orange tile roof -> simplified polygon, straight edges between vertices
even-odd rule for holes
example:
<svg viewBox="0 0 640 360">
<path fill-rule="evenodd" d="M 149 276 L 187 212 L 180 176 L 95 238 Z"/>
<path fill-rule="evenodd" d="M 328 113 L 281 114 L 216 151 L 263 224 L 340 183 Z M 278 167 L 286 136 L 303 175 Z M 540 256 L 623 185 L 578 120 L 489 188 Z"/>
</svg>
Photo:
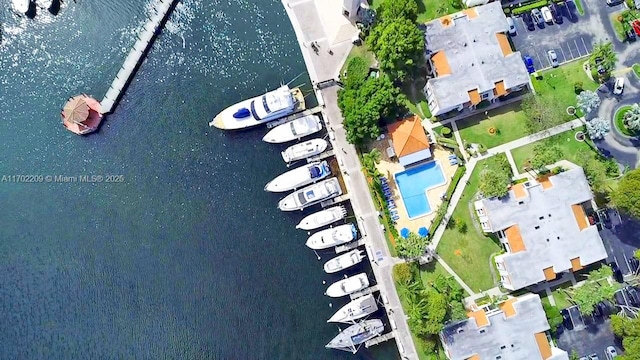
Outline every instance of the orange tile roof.
<svg viewBox="0 0 640 360">
<path fill-rule="evenodd" d="M 548 281 L 554 280 L 556 278 L 556 274 L 552 267 L 550 267 L 543 269 L 543 270 L 545 277 L 545 279 Z"/>
<path fill-rule="evenodd" d="M 539 349 L 541 355 L 543 360 L 545 360 L 551 357 L 552 355 L 551 347 L 547 338 L 546 334 L 543 332 L 538 332 L 540 333 L 535 333 L 535 339 Z"/>
<path fill-rule="evenodd" d="M 402 120 L 392 124 L 388 128 L 392 141 L 395 152 L 398 157 L 409 155 L 430 148 L 430 145 L 428 139 L 422 126 L 420 118 L 415 114 L 413 117 Z"/>
<path fill-rule="evenodd" d="M 432 63 L 435 68 L 436 74 L 438 76 L 442 76 L 451 74 L 451 69 L 446 56 L 445 52 L 441 50 L 437 52 L 431 57 Z"/>
<path fill-rule="evenodd" d="M 477 354 L 475 354 L 470 357 L 465 360 L 481 360 L 480 356 Z"/>
<path fill-rule="evenodd" d="M 476 18 L 478 15 L 475 9 L 474 8 L 470 8 L 462 11 L 467 17 L 471 19 L 472 18 Z"/>
<path fill-rule="evenodd" d="M 503 54 L 505 57 L 513 52 L 509 43 L 508 39 L 506 35 L 502 33 L 497 33 L 496 35 L 498 43 L 501 49 Z"/>
<path fill-rule="evenodd" d="M 499 97 L 507 94 L 506 87 L 505 89 L 504 80 L 503 82 L 502 80 L 495 83 L 494 94 L 494 95 Z"/>
<path fill-rule="evenodd" d="M 513 190 L 516 199 L 520 199 L 526 197 L 528 194 L 525 188 L 523 183 L 520 183 L 512 185 L 511 190 Z"/>
<path fill-rule="evenodd" d="M 480 103 L 481 102 L 481 98 L 479 94 L 478 89 L 472 89 L 474 90 L 469 90 L 468 92 L 472 105 L 476 105 Z"/>
<path fill-rule="evenodd" d="M 526 248 L 523 241 L 518 225 L 514 225 L 504 230 L 512 254 L 517 252 L 526 251 Z"/>
<path fill-rule="evenodd" d="M 580 257 L 576 257 L 576 258 L 571 259 L 572 271 L 578 271 L 582 269 L 583 267 L 581 264 Z"/>
<path fill-rule="evenodd" d="M 478 328 L 483 327 L 489 325 L 489 321 L 484 310 L 483 309 L 475 311 L 469 312 L 468 311 L 467 316 L 470 318 L 474 318 L 476 322 L 476 324 Z"/>
<path fill-rule="evenodd" d="M 553 187 L 553 183 L 551 182 L 550 177 L 545 177 L 547 178 L 542 179 L 539 181 L 542 186 L 543 189 L 545 190 Z"/>
<path fill-rule="evenodd" d="M 516 311 L 513 305 L 517 302 L 517 298 L 511 298 L 506 301 L 500 305 L 500 307 L 504 314 L 506 318 L 516 315 Z"/>
<path fill-rule="evenodd" d="M 585 215 L 584 210 L 581 205 L 577 204 L 573 204 L 575 205 L 572 205 L 572 210 L 577 223 L 580 231 L 588 227 L 589 225 L 586 218 L 586 213 Z"/>
</svg>

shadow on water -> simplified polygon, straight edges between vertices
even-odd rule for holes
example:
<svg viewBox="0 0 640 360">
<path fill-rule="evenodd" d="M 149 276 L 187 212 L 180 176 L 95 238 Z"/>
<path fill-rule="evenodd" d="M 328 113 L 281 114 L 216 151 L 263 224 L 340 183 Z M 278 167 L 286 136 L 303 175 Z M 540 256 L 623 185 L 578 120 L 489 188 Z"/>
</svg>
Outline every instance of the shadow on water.
<svg viewBox="0 0 640 360">
<path fill-rule="evenodd" d="M 61 1 L 59 0 L 53 0 L 50 7 L 48 9 L 51 14 L 55 16 L 56 15 L 59 13 L 61 6 Z"/>
</svg>

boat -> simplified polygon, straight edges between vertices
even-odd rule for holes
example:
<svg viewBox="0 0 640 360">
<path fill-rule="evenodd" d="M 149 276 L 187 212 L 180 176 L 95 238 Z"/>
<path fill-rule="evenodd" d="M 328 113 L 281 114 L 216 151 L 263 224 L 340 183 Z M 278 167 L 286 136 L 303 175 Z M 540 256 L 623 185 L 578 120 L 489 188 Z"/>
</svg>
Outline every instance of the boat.
<svg viewBox="0 0 640 360">
<path fill-rule="evenodd" d="M 288 163 L 299 160 L 305 159 L 320 154 L 326 150 L 328 146 L 328 142 L 326 140 L 317 138 L 319 139 L 314 139 L 297 144 L 293 145 L 289 147 L 281 153 L 283 160 Z"/>
<path fill-rule="evenodd" d="M 327 344 L 326 348 L 341 350 L 351 352 L 354 354 L 358 351 L 358 346 L 369 340 L 379 336 L 384 330 L 384 326 L 381 320 L 377 319 L 371 319 L 369 320 L 365 320 L 350 326 L 342 331 Z"/>
<path fill-rule="evenodd" d="M 243 129 L 255 126 L 285 117 L 301 110 L 305 109 L 305 101 L 302 92 L 299 88 L 290 89 L 286 84 L 277 89 L 256 97 L 242 101 L 234 105 L 228 107 L 218 114 L 208 125 L 227 130 Z"/>
<path fill-rule="evenodd" d="M 263 141 L 270 143 L 283 143 L 302 138 L 315 133 L 322 129 L 322 120 L 316 115 L 307 115 L 289 122 L 279 125 L 272 129 L 263 137 Z"/>
<path fill-rule="evenodd" d="M 341 225 L 331 228 L 319 231 L 310 236 L 306 242 L 306 246 L 312 249 L 317 250 L 325 249 L 331 247 L 347 243 L 355 239 L 357 235 L 357 231 L 354 224 L 344 224 L 346 225 Z"/>
<path fill-rule="evenodd" d="M 53 0 L 36 0 L 36 5 L 37 3 L 38 7 L 45 9 L 49 9 L 51 8 L 53 4 Z"/>
<path fill-rule="evenodd" d="M 342 206 L 337 206 L 331 208 L 325 209 L 307 216 L 300 221 L 296 228 L 304 230 L 311 230 L 319 228 L 330 224 L 345 218 L 347 213 L 346 209 Z"/>
<path fill-rule="evenodd" d="M 301 210 L 309 206 L 317 204 L 325 200 L 333 198 L 342 194 L 342 190 L 337 178 L 333 177 L 298 190 L 288 195 L 279 202 L 278 207 L 283 211 Z"/>
<path fill-rule="evenodd" d="M 346 269 L 357 264 L 361 262 L 364 257 L 364 252 L 361 250 L 355 249 L 351 251 L 339 256 L 335 257 L 324 264 L 324 271 L 327 273 L 335 273 L 342 270 Z"/>
<path fill-rule="evenodd" d="M 377 311 L 378 309 L 377 302 L 373 294 L 369 294 L 353 300 L 341 308 L 332 316 L 326 321 L 329 323 L 352 323 Z"/>
<path fill-rule="evenodd" d="M 12 0 L 12 4 L 15 11 L 20 14 L 25 14 L 29 11 L 31 3 L 31 0 Z"/>
<path fill-rule="evenodd" d="M 329 286 L 325 294 L 330 297 L 335 298 L 345 296 L 357 292 L 366 288 L 369 286 L 369 281 L 366 273 L 361 273 L 356 275 L 355 275 L 336 282 Z"/>
<path fill-rule="evenodd" d="M 323 179 L 331 175 L 331 170 L 326 160 L 322 162 L 311 163 L 289 171 L 278 176 L 267 184 L 264 188 L 265 191 L 274 192 L 282 192 L 292 190 L 300 187 Z"/>
</svg>

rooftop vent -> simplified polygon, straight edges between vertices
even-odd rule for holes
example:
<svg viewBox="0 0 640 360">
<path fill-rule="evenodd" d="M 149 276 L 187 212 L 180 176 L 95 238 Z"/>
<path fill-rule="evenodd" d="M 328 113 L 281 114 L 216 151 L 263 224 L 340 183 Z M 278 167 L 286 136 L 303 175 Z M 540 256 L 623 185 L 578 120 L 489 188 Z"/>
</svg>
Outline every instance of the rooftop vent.
<svg viewBox="0 0 640 360">
<path fill-rule="evenodd" d="M 479 329 L 479 333 L 483 334 L 484 333 L 487 331 L 485 329 L 481 329 L 480 331 Z"/>
<path fill-rule="evenodd" d="M 463 46 L 466 47 L 467 45 L 466 41 L 464 44 L 463 42 Z"/>
<path fill-rule="evenodd" d="M 550 241 L 548 237 L 546 240 L 548 243 Z"/>
<path fill-rule="evenodd" d="M 540 228 L 540 226 L 536 225 L 535 228 L 536 230 Z"/>
<path fill-rule="evenodd" d="M 544 216 L 540 216 L 539 219 L 539 220 L 543 220 L 544 218 Z"/>
<path fill-rule="evenodd" d="M 457 333 L 460 334 L 464 332 L 464 329 L 460 328 L 458 330 L 457 328 Z"/>
<path fill-rule="evenodd" d="M 524 203 L 524 201 L 519 201 L 518 203 L 519 205 L 523 205 Z"/>
<path fill-rule="evenodd" d="M 502 349 L 506 349 L 506 347 L 507 346 L 503 345 L 499 348 Z"/>
</svg>

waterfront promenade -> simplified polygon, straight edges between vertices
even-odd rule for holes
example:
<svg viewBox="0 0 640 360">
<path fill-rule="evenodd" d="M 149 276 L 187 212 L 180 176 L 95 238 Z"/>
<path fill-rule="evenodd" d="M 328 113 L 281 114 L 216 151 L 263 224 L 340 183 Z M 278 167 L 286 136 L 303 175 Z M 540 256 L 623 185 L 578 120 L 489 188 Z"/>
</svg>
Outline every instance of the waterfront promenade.
<svg viewBox="0 0 640 360">
<path fill-rule="evenodd" d="M 367 181 L 361 170 L 361 165 L 355 148 L 347 142 L 345 131 L 342 126 L 342 116 L 337 104 L 337 95 L 338 87 L 334 86 L 319 91 L 314 85 L 320 82 L 338 78 L 339 72 L 353 46 L 351 41 L 357 34 L 357 30 L 342 14 L 342 0 L 282 0 L 284 6 L 293 26 L 312 82 L 320 105 L 324 107 L 323 113 L 328 129 L 336 136 L 331 136 L 334 150 L 344 176 L 345 182 L 362 236 L 365 240 L 372 268 L 380 291 L 388 301 L 384 305 L 388 316 L 395 324 L 397 328 L 393 330 L 400 355 L 404 359 L 419 359 L 392 277 L 392 269 L 396 262 L 390 255 L 376 209 L 369 193 Z M 316 55 L 311 46 L 311 42 L 317 42 L 319 49 Z"/>
</svg>

